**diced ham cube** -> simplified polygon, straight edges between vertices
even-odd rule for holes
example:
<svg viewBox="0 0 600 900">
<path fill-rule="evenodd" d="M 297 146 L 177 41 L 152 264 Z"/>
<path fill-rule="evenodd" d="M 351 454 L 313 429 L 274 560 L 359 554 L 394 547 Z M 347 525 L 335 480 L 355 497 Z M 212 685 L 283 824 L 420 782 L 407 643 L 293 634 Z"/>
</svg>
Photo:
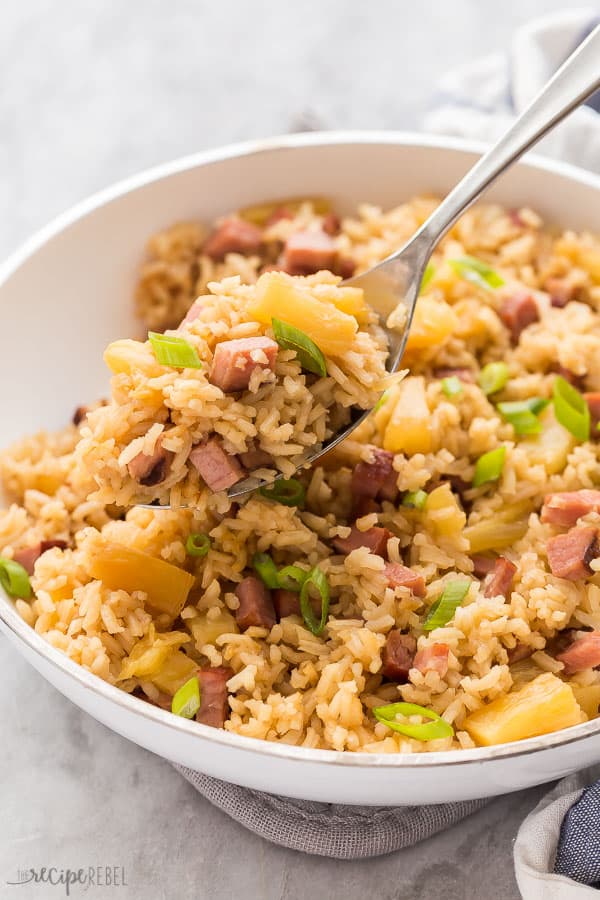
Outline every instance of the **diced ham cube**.
<svg viewBox="0 0 600 900">
<path fill-rule="evenodd" d="M 160 434 L 155 443 L 154 450 L 151 454 L 139 453 L 127 464 L 129 475 L 140 484 L 144 486 L 151 486 L 159 484 L 167 478 L 174 454 L 163 447 L 164 434 Z"/>
<path fill-rule="evenodd" d="M 272 595 L 273 603 L 278 620 L 291 615 L 301 615 L 300 607 L 299 593 L 283 589 L 275 589 Z"/>
<path fill-rule="evenodd" d="M 232 392 L 245 390 L 248 386 L 252 374 L 256 368 L 273 370 L 276 361 L 278 348 L 277 342 L 267 337 L 259 336 L 230 340 L 221 342 L 216 345 L 208 380 L 225 392 Z"/>
<path fill-rule="evenodd" d="M 255 225 L 240 219 L 231 218 L 224 221 L 209 237 L 203 247 L 203 252 L 214 260 L 222 260 L 227 253 L 252 254 L 258 251 L 262 242 L 262 230 Z"/>
<path fill-rule="evenodd" d="M 472 370 L 465 367 L 450 367 L 449 366 L 436 368 L 433 373 L 436 379 L 441 379 L 454 376 L 464 383 L 475 383 L 475 375 Z"/>
<path fill-rule="evenodd" d="M 592 526 L 586 527 L 576 527 L 567 532 L 549 539 L 546 546 L 549 565 L 552 575 L 574 581 L 587 578 L 591 573 L 590 562 L 600 554 L 597 529 Z"/>
<path fill-rule="evenodd" d="M 473 573 L 477 578 L 481 579 L 492 572 L 494 568 L 496 560 L 494 558 L 476 554 L 471 557 L 473 564 Z"/>
<path fill-rule="evenodd" d="M 395 481 L 398 477 L 393 468 L 394 453 L 378 448 L 371 448 L 372 462 L 367 462 L 362 460 L 355 466 L 352 474 L 351 489 L 353 497 L 365 497 L 374 498 L 378 496 L 383 488 L 390 490 L 390 475 Z"/>
<path fill-rule="evenodd" d="M 359 495 L 353 498 L 352 511 L 354 519 L 358 519 L 374 512 L 378 512 L 380 508 L 376 500 L 372 498 Z"/>
<path fill-rule="evenodd" d="M 184 326 L 196 320 L 199 316 L 203 308 L 206 304 L 206 297 L 199 297 L 193 302 L 186 315 L 180 323 L 177 329 L 180 329 Z"/>
<path fill-rule="evenodd" d="M 504 557 L 500 556 L 495 562 L 491 576 L 485 587 L 484 594 L 485 598 L 490 598 L 498 596 L 502 596 L 507 600 L 510 593 L 513 579 L 516 572 L 517 568 L 513 563 Z"/>
<path fill-rule="evenodd" d="M 234 674 L 232 670 L 226 667 L 217 667 L 213 668 L 199 668 L 197 675 L 200 688 L 200 707 L 195 717 L 197 722 L 216 728 L 222 728 L 229 715 L 228 693 L 226 683 Z"/>
<path fill-rule="evenodd" d="M 537 305 L 534 298 L 531 293 L 525 290 L 517 290 L 503 300 L 499 313 L 500 317 L 510 332 L 513 342 L 518 342 L 520 335 L 525 328 L 539 319 L 539 313 Z"/>
<path fill-rule="evenodd" d="M 387 529 L 375 526 L 365 531 L 359 531 L 356 526 L 352 526 L 350 535 L 347 538 L 335 537 L 332 542 L 334 547 L 338 552 L 346 555 L 350 553 L 354 550 L 361 547 L 367 547 L 371 552 L 384 558 L 387 558 L 387 541 L 392 535 Z"/>
<path fill-rule="evenodd" d="M 287 272 L 291 274 L 304 275 L 314 273 L 324 269 L 331 269 L 334 265 L 336 254 L 335 244 L 330 236 L 321 231 L 300 231 L 292 234 L 287 240 L 285 246 L 285 267 Z"/>
<path fill-rule="evenodd" d="M 435 643 L 417 652 L 413 662 L 413 667 L 418 669 L 423 675 L 430 671 L 435 671 L 443 678 L 446 674 L 448 670 L 448 665 L 449 645 L 442 643 Z"/>
<path fill-rule="evenodd" d="M 530 657 L 535 650 L 532 646 L 519 642 L 517 642 L 514 648 L 507 649 L 508 663 L 510 665 L 514 663 Z"/>
<path fill-rule="evenodd" d="M 334 236 L 340 233 L 341 227 L 340 218 L 334 213 L 328 213 L 323 219 L 321 226 L 323 231 L 330 236 Z"/>
<path fill-rule="evenodd" d="M 567 676 L 584 669 L 600 666 L 600 631 L 592 631 L 578 638 L 563 651 L 557 654 L 556 658 L 565 664 L 564 672 Z"/>
<path fill-rule="evenodd" d="M 393 630 L 388 635 L 382 654 L 382 673 L 385 678 L 400 683 L 406 683 L 412 666 L 416 649 L 416 640 L 412 635 L 404 634 L 398 630 Z"/>
<path fill-rule="evenodd" d="M 579 391 L 583 389 L 585 382 L 585 375 L 579 375 L 557 363 L 551 367 L 549 371 L 553 372 L 562 377 L 570 384 L 577 388 Z"/>
<path fill-rule="evenodd" d="M 195 467 L 209 488 L 213 491 L 225 490 L 230 487 L 243 477 L 245 473 L 235 456 L 226 453 L 221 444 L 216 438 L 212 438 L 207 441 L 194 447 L 190 453 L 189 460 Z"/>
<path fill-rule="evenodd" d="M 86 417 L 88 412 L 88 407 L 84 406 L 78 406 L 75 411 L 72 418 L 72 422 L 75 426 L 79 426 Z"/>
<path fill-rule="evenodd" d="M 552 306 L 558 308 L 563 308 L 570 302 L 576 299 L 580 291 L 579 287 L 567 278 L 563 277 L 553 276 L 546 279 L 544 285 L 544 289 L 550 296 Z"/>
<path fill-rule="evenodd" d="M 268 217 L 265 223 L 265 227 L 269 227 L 283 220 L 290 220 L 294 217 L 292 213 L 286 206 L 277 206 Z"/>
<path fill-rule="evenodd" d="M 344 280 L 351 278 L 354 274 L 356 267 L 354 259 L 347 257 L 338 257 L 334 267 L 335 274 L 339 275 Z"/>
<path fill-rule="evenodd" d="M 252 626 L 262 627 L 270 630 L 276 622 L 275 610 L 269 589 L 264 584 L 257 576 L 249 575 L 236 588 L 235 593 L 239 601 L 239 606 L 235 613 L 236 622 L 243 631 Z"/>
<path fill-rule="evenodd" d="M 408 587 L 416 597 L 421 597 L 425 596 L 426 588 L 424 577 L 420 574 L 415 572 L 410 568 L 398 563 L 389 562 L 384 565 L 384 573 L 388 581 L 389 587 Z"/>
<path fill-rule="evenodd" d="M 583 396 L 586 401 L 590 411 L 591 423 L 591 427 L 590 434 L 592 438 L 600 438 L 600 432 L 597 427 L 600 422 L 600 392 L 586 392 Z"/>
<path fill-rule="evenodd" d="M 251 471 L 258 468 L 273 466 L 273 460 L 270 454 L 258 447 L 252 445 L 244 452 L 239 454 L 239 459 L 246 470 Z"/>
<path fill-rule="evenodd" d="M 23 567 L 29 575 L 33 575 L 36 561 L 43 553 L 52 548 L 67 549 L 68 545 L 66 541 L 62 540 L 44 540 L 32 546 L 18 550 L 14 554 L 13 559 Z"/>
<path fill-rule="evenodd" d="M 569 527 L 575 524 L 579 518 L 592 512 L 600 512 L 600 490 L 583 489 L 577 491 L 553 493 L 545 497 L 541 513 L 541 521 L 563 527 Z"/>
</svg>

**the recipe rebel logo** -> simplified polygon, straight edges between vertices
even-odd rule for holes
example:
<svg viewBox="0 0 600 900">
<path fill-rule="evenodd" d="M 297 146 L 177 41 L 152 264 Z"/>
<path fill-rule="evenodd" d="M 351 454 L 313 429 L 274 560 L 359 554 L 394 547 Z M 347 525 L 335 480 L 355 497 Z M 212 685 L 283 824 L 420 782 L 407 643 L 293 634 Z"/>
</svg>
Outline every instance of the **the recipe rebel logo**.
<svg viewBox="0 0 600 900">
<path fill-rule="evenodd" d="M 80 888 L 86 892 L 91 888 L 118 888 L 127 886 L 125 867 L 121 866 L 93 866 L 81 867 L 76 869 L 52 867 L 30 868 L 17 869 L 17 878 L 5 881 L 8 886 L 17 886 L 37 884 L 62 889 L 67 897 L 71 896 L 73 889 Z"/>
</svg>

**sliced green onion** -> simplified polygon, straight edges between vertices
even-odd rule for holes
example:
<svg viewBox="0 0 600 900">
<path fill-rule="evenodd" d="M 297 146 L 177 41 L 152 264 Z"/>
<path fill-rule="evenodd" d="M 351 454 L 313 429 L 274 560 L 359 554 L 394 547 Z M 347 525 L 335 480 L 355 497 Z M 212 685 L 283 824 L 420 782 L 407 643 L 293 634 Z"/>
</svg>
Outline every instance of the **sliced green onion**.
<svg viewBox="0 0 600 900">
<path fill-rule="evenodd" d="M 159 333 L 149 332 L 148 338 L 153 348 L 156 359 L 160 364 L 177 368 L 201 368 L 202 364 L 195 347 L 182 338 L 175 336 L 169 336 Z"/>
<path fill-rule="evenodd" d="M 408 737 L 422 741 L 428 741 L 453 736 L 454 732 L 453 727 L 434 711 L 416 704 L 404 702 L 398 702 L 374 708 L 373 712 L 377 720 L 393 730 Z M 396 718 L 399 714 L 406 717 L 413 716 L 420 716 L 428 721 L 422 724 L 415 724 L 407 722 L 398 722 Z"/>
<path fill-rule="evenodd" d="M 326 361 L 322 352 L 309 336 L 295 327 L 276 318 L 272 318 L 272 326 L 276 342 L 284 349 L 294 350 L 303 369 L 323 377 L 327 375 Z"/>
<path fill-rule="evenodd" d="M 282 568 L 278 574 L 278 587 L 295 592 L 300 592 L 309 574 L 308 572 L 296 565 L 289 565 Z"/>
<path fill-rule="evenodd" d="M 443 393 L 448 397 L 455 396 L 463 392 L 463 388 L 460 379 L 456 376 L 450 376 L 442 379 L 441 384 Z"/>
<path fill-rule="evenodd" d="M 480 372 L 478 382 L 481 389 L 486 396 L 497 392 L 505 386 L 509 378 L 509 370 L 507 364 L 503 362 L 493 362 L 486 365 Z"/>
<path fill-rule="evenodd" d="M 23 566 L 15 561 L 4 557 L 0 557 L 0 583 L 2 587 L 9 596 L 23 599 L 27 599 L 31 597 L 32 591 L 29 577 L 27 572 Z"/>
<path fill-rule="evenodd" d="M 201 533 L 191 533 L 188 537 L 186 543 L 186 552 L 189 556 L 198 557 L 203 557 L 208 554 L 211 544 L 211 539 L 207 534 Z"/>
<path fill-rule="evenodd" d="M 377 412 L 386 403 L 389 398 L 389 394 L 388 391 L 384 391 L 374 407 L 372 412 Z"/>
<path fill-rule="evenodd" d="M 497 408 L 505 420 L 511 424 L 517 434 L 521 435 L 536 434 L 541 432 L 542 426 L 538 418 L 538 414 L 551 402 L 545 398 L 536 397 L 521 401 L 510 401 L 497 404 Z"/>
<path fill-rule="evenodd" d="M 198 678 L 194 675 L 178 689 L 172 699 L 171 711 L 176 715 L 189 719 L 193 718 L 200 708 L 200 688 Z"/>
<path fill-rule="evenodd" d="M 314 635 L 319 636 L 323 631 L 326 624 L 330 600 L 330 596 L 329 585 L 326 576 L 317 565 L 307 574 L 300 592 L 300 608 L 305 623 L 309 629 Z M 319 593 L 321 601 L 321 615 L 320 620 L 317 620 L 313 612 L 310 600 L 310 588 L 311 584 L 315 587 Z"/>
<path fill-rule="evenodd" d="M 448 261 L 453 270 L 461 277 L 487 290 L 494 289 L 501 287 L 505 283 L 501 276 L 492 268 L 483 261 L 471 256 L 466 256 Z"/>
<path fill-rule="evenodd" d="M 466 596 L 469 590 L 471 582 L 466 580 L 458 580 L 447 582 L 441 595 L 432 606 L 422 626 L 424 631 L 429 632 L 437 628 L 445 626 L 453 617 L 458 607 Z"/>
<path fill-rule="evenodd" d="M 497 448 L 482 455 L 476 462 L 475 471 L 472 483 L 473 487 L 478 487 L 483 484 L 489 482 L 499 479 L 503 469 L 506 453 L 506 447 L 502 445 Z"/>
<path fill-rule="evenodd" d="M 423 275 L 419 291 L 419 294 L 423 294 L 425 290 L 431 281 L 435 274 L 436 269 L 432 262 L 428 262 Z"/>
<path fill-rule="evenodd" d="M 289 479 L 280 479 L 276 481 L 271 485 L 260 488 L 261 495 L 268 499 L 290 507 L 299 507 L 303 505 L 305 496 L 305 488 L 297 479 L 291 478 Z"/>
<path fill-rule="evenodd" d="M 581 442 L 588 441 L 590 434 L 590 425 L 591 419 L 589 407 L 582 394 L 578 391 L 561 376 L 557 376 L 553 383 L 553 398 L 555 415 L 558 422 L 562 425 Z"/>
<path fill-rule="evenodd" d="M 406 507 L 422 510 L 425 506 L 428 496 L 426 492 L 422 490 L 418 490 L 413 492 L 407 492 L 402 499 L 402 505 Z"/>
<path fill-rule="evenodd" d="M 253 556 L 252 563 L 253 567 L 265 585 L 270 589 L 276 589 L 280 587 L 278 572 L 277 568 L 272 558 L 266 553 L 257 553 Z"/>
</svg>

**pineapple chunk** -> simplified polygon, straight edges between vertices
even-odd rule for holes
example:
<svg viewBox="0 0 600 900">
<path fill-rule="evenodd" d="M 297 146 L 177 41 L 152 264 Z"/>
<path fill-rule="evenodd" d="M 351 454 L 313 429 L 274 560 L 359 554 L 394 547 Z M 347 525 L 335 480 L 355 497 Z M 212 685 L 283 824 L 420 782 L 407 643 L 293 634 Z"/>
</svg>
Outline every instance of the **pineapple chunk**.
<svg viewBox="0 0 600 900">
<path fill-rule="evenodd" d="M 259 322 L 270 326 L 273 316 L 301 330 L 311 338 L 325 355 L 340 356 L 352 347 L 358 327 L 355 317 L 342 312 L 332 303 L 318 299 L 312 289 L 301 281 L 281 272 L 270 272 L 262 275 L 256 283 L 256 295 L 248 304 L 248 313 Z"/>
<path fill-rule="evenodd" d="M 596 684 L 585 686 L 580 686 L 572 684 L 571 686 L 574 695 L 579 705 L 590 720 L 599 716 L 600 699 L 600 685 Z"/>
<path fill-rule="evenodd" d="M 407 378 L 398 384 L 397 396 L 384 434 L 383 443 L 384 449 L 397 453 L 402 452 L 409 456 L 418 453 L 429 453 L 432 447 L 431 416 L 426 400 L 425 385 L 424 377 L 417 376 Z M 392 401 L 388 400 L 381 409 L 383 410 Z"/>
<path fill-rule="evenodd" d="M 507 506 L 494 513 L 493 517 L 469 526 L 464 530 L 464 535 L 470 543 L 470 553 L 478 553 L 488 550 L 499 550 L 510 546 L 524 535 L 528 526 L 528 516 L 532 509 L 532 503 L 528 501 L 521 501 Z"/>
<path fill-rule="evenodd" d="M 177 650 L 168 656 L 157 674 L 151 677 L 152 683 L 160 690 L 173 696 L 182 684 L 184 684 L 194 673 L 199 666 L 192 659 L 180 650 Z"/>
<path fill-rule="evenodd" d="M 226 610 L 221 610 L 219 617 L 208 619 L 207 614 L 203 614 L 193 619 L 190 624 L 190 628 L 195 642 L 198 649 L 207 644 L 215 644 L 216 639 L 222 634 L 236 634 L 240 632 L 234 617 Z"/>
<path fill-rule="evenodd" d="M 152 624 L 147 635 L 136 643 L 131 650 L 129 657 L 123 660 L 119 680 L 123 680 L 134 677 L 150 679 L 154 676 L 159 675 L 167 660 L 183 644 L 190 640 L 189 634 L 182 632 L 171 632 L 157 635 Z"/>
<path fill-rule="evenodd" d="M 416 307 L 406 347 L 407 351 L 423 349 L 440 346 L 453 332 L 458 327 L 458 318 L 455 312 L 445 301 L 429 296 L 419 297 Z"/>
<path fill-rule="evenodd" d="M 113 374 L 120 374 L 124 373 L 130 375 L 135 371 L 139 371 L 148 377 L 155 377 L 161 374 L 161 368 L 157 361 L 151 348 L 150 344 L 130 339 L 122 339 L 109 344 L 104 353 L 104 361 Z"/>
<path fill-rule="evenodd" d="M 577 702 L 570 686 L 551 673 L 544 673 L 518 690 L 499 697 L 470 715 L 463 723 L 463 727 L 478 744 L 486 746 L 520 740 L 555 731 L 577 724 L 585 720 L 585 716 Z"/>
<path fill-rule="evenodd" d="M 89 572 L 92 577 L 98 579 L 110 590 L 124 590 L 128 592 L 143 591 L 148 595 L 148 605 L 160 613 L 166 613 L 173 619 L 181 612 L 196 578 L 184 570 L 163 560 L 118 544 L 106 543 L 95 550 L 89 566 Z"/>
<path fill-rule="evenodd" d="M 321 285 L 315 285 L 313 289 L 314 296 L 323 301 L 332 303 L 340 311 L 354 317 L 359 324 L 366 324 L 369 319 L 369 310 L 365 301 L 364 292 L 361 288 L 341 286 L 334 284 L 323 284 Z"/>
<path fill-rule="evenodd" d="M 384 394 L 373 416 L 376 427 L 382 440 L 400 394 L 400 385 L 397 383 L 386 389 Z"/>
<path fill-rule="evenodd" d="M 463 529 L 466 523 L 466 515 L 461 508 L 448 483 L 444 483 L 432 491 L 428 496 L 425 508 L 428 522 L 436 533 L 443 536 L 450 536 L 455 535 Z"/>
<path fill-rule="evenodd" d="M 549 475 L 555 474 L 562 471 L 565 467 L 569 453 L 573 450 L 577 442 L 575 437 L 556 420 L 552 405 L 550 405 L 540 414 L 539 419 L 542 425 L 542 430 L 539 434 L 530 436 L 520 442 L 519 447 L 525 450 L 531 465 L 543 465 Z"/>
</svg>

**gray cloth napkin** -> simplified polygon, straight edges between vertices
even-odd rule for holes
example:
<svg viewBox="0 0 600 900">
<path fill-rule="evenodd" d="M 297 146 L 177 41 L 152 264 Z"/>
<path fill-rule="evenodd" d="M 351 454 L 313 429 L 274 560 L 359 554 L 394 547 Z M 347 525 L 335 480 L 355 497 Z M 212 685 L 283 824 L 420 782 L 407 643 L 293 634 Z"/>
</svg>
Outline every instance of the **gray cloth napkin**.
<svg viewBox="0 0 600 900">
<path fill-rule="evenodd" d="M 215 806 L 252 831 L 273 843 L 310 854 L 341 859 L 360 859 L 378 856 L 411 846 L 451 826 L 485 805 L 488 800 L 477 800 L 418 807 L 382 807 L 350 806 L 297 800 L 260 792 L 221 781 L 184 767 L 175 766 L 192 785 Z"/>
</svg>

